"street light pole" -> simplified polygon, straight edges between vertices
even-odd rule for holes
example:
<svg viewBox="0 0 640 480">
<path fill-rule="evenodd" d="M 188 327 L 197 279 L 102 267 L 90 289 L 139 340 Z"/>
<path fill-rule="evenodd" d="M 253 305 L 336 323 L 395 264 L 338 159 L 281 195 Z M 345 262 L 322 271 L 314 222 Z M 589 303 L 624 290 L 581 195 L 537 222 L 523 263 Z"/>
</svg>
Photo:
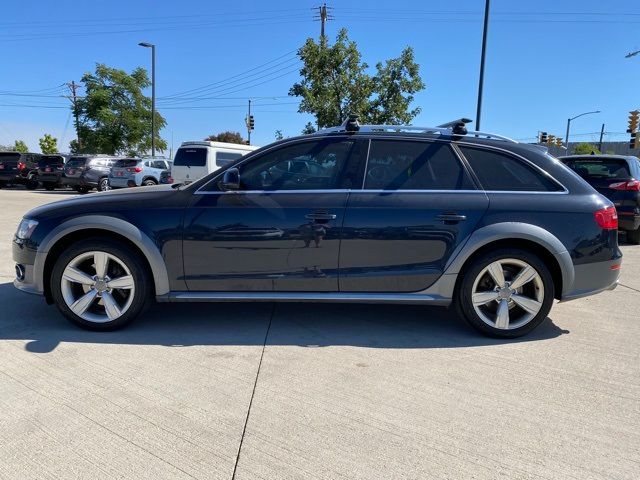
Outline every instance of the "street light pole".
<svg viewBox="0 0 640 480">
<path fill-rule="evenodd" d="M 565 142 L 566 144 L 567 155 L 569 155 L 569 143 L 570 127 L 571 121 L 580 117 L 583 116 L 591 114 L 601 113 L 599 110 L 598 111 L 594 111 L 586 112 L 570 118 L 568 118 L 567 123 Z"/>
<path fill-rule="evenodd" d="M 483 92 L 484 74 L 486 51 L 490 5 L 490 0 L 486 0 L 485 6 L 484 21 L 482 45 L 479 83 L 477 104 L 476 125 L 476 130 L 480 131 L 482 100 Z"/>
<path fill-rule="evenodd" d="M 152 157 L 155 157 L 155 92 L 155 88 L 156 84 L 155 77 L 155 44 L 151 44 L 146 42 L 141 42 L 137 45 L 147 48 L 151 48 L 152 56 L 152 103 L 151 126 L 151 149 Z"/>
</svg>

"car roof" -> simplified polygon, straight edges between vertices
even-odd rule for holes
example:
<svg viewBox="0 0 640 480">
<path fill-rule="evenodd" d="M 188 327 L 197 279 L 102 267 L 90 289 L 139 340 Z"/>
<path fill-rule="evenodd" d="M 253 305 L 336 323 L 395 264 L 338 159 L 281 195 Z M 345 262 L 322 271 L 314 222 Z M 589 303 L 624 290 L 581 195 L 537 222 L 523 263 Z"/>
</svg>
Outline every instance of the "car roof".
<svg viewBox="0 0 640 480">
<path fill-rule="evenodd" d="M 587 154 L 579 155 L 562 156 L 557 158 L 562 160 L 581 159 L 607 159 L 630 160 L 637 160 L 638 157 L 630 155 L 629 156 L 612 154 L 593 154 L 595 155 Z"/>
</svg>

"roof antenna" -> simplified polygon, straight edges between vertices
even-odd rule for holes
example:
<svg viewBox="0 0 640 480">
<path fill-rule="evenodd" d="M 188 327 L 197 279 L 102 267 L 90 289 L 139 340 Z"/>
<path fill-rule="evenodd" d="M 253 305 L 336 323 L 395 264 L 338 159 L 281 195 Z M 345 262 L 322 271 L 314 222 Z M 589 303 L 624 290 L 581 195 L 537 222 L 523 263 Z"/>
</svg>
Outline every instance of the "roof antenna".
<svg viewBox="0 0 640 480">
<path fill-rule="evenodd" d="M 452 134 L 457 135 L 467 135 L 468 131 L 467 132 L 466 124 L 472 122 L 472 120 L 467 118 L 461 118 L 456 120 L 439 125 L 438 124 L 438 128 L 449 128 L 452 130 Z"/>
<path fill-rule="evenodd" d="M 356 132 L 360 130 L 360 125 L 358 121 L 358 115 L 356 114 L 349 114 L 347 119 L 343 122 L 342 126 L 343 126 L 346 132 Z"/>
</svg>

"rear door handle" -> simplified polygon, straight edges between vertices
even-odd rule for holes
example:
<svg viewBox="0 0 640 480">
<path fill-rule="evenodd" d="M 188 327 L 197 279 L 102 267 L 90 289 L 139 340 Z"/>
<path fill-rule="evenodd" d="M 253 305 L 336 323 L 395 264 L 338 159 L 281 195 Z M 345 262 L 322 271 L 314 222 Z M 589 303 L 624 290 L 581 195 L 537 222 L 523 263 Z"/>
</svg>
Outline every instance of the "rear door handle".
<svg viewBox="0 0 640 480">
<path fill-rule="evenodd" d="M 313 213 L 305 215 L 305 219 L 306 218 L 310 220 L 333 220 L 337 218 L 337 215 L 324 212 L 315 212 L 317 213 Z"/>
<path fill-rule="evenodd" d="M 466 215 L 461 215 L 453 213 L 445 213 L 436 216 L 437 219 L 446 223 L 447 222 L 451 222 L 453 223 L 463 221 L 467 219 Z"/>
</svg>

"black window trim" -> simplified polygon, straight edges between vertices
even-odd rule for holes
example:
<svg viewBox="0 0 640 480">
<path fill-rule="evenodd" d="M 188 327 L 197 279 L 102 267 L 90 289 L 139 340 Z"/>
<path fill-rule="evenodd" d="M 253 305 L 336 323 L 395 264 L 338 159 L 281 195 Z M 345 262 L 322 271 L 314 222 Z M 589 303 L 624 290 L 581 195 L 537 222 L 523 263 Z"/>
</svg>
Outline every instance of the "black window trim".
<svg viewBox="0 0 640 480">
<path fill-rule="evenodd" d="M 550 181 L 560 187 L 563 190 L 551 191 L 543 191 L 539 190 L 529 191 L 507 190 L 488 190 L 481 186 L 482 191 L 494 194 L 498 193 L 517 194 L 567 194 L 569 193 L 568 189 L 553 176 L 543 169 L 523 156 L 509 150 L 493 146 L 483 145 L 469 142 L 457 141 L 455 145 L 487 150 L 501 153 L 516 160 L 524 163 L 545 177 Z M 460 155 L 468 162 L 462 151 L 459 147 Z"/>
</svg>

